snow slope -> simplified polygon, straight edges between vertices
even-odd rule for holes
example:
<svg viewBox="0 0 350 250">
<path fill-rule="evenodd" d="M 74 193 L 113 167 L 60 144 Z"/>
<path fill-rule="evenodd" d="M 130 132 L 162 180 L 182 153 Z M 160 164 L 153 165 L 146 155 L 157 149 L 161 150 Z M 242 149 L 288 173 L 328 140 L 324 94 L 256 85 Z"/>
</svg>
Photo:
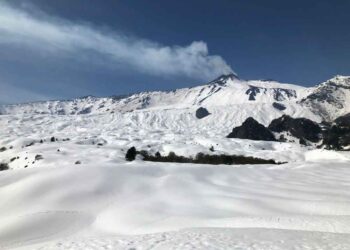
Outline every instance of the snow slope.
<svg viewBox="0 0 350 250">
<path fill-rule="evenodd" d="M 0 114 L 9 114 L 13 115 L 24 114 L 42 114 L 65 115 L 89 114 L 124 113 L 138 110 L 149 112 L 160 112 L 163 120 L 168 118 L 163 114 L 169 110 L 180 113 L 187 118 L 188 112 L 192 113 L 200 106 L 207 108 L 212 113 L 218 114 L 207 118 L 212 123 L 216 122 L 218 117 L 234 114 L 238 124 L 242 123 L 246 118 L 250 116 L 263 123 L 269 122 L 273 119 L 285 114 L 295 117 L 305 117 L 319 122 L 323 119 L 331 120 L 339 116 L 350 112 L 350 108 L 348 100 L 350 96 L 350 77 L 338 76 L 313 88 L 307 88 L 290 84 L 285 84 L 270 80 L 256 80 L 248 81 L 242 80 L 232 74 L 223 76 L 205 85 L 166 92 L 157 91 L 151 92 L 143 92 L 128 96 L 119 96 L 100 98 L 89 96 L 67 101 L 48 101 L 32 103 L 7 105 L 0 106 Z M 286 110 L 280 110 L 274 107 L 274 102 L 285 106 Z"/>
<path fill-rule="evenodd" d="M 347 93 L 347 80 L 336 79 L 311 89 L 269 81 L 243 81 L 230 74 L 203 86 L 169 92 L 155 92 L 141 93 L 127 97 L 102 98 L 88 97 L 67 101 L 54 101 L 2 106 L 0 118 L 0 149 L 0 162 L 8 162 L 10 170 L 0 172 L 0 249 L 284 249 L 350 249 L 350 196 L 349 192 L 350 164 L 350 153 L 321 150 L 290 143 L 255 141 L 225 138 L 233 127 L 241 124 L 247 117 L 252 116 L 265 125 L 283 114 L 306 117 L 319 121 L 325 116 L 317 112 L 316 103 L 325 107 L 326 113 L 336 112 L 336 116 L 348 110 L 346 99 L 337 98 L 335 102 L 328 103 L 334 93 Z M 253 165 L 219 166 L 184 164 L 148 163 L 138 159 L 133 162 L 126 162 L 124 158 L 126 150 L 132 146 L 149 151 L 166 154 L 172 151 L 180 155 L 193 156 L 200 152 L 211 154 L 231 154 L 251 156 L 289 163 L 282 165 Z M 210 115 L 202 119 L 196 119 L 195 112 L 199 106 L 209 109 Z M 271 106 L 275 102 L 283 104 L 287 109 L 280 110 Z M 329 93 L 328 97 L 322 102 L 319 92 Z M 335 80 L 339 86 L 328 88 Z"/>
<path fill-rule="evenodd" d="M 247 81 L 241 80 L 233 75 L 223 76 L 212 82 L 206 85 L 190 88 L 186 88 L 168 92 L 144 92 L 126 97 L 97 98 L 89 96 L 68 101 L 51 101 L 23 104 L 7 105 L 0 107 L 0 113 L 5 114 L 56 114 L 60 115 L 67 114 L 85 114 L 89 113 L 94 114 L 101 113 L 120 112 L 124 113 L 136 110 L 167 110 L 172 109 L 184 113 L 188 110 L 196 109 L 200 106 L 208 107 L 209 109 L 220 110 L 225 113 L 232 112 L 239 113 L 244 106 L 244 112 L 249 113 L 255 109 L 267 109 L 272 113 L 276 113 L 281 112 L 272 107 L 272 102 L 279 102 L 284 103 L 287 107 L 286 113 L 293 115 L 303 115 L 317 119 L 310 111 L 304 109 L 299 105 L 296 102 L 310 93 L 310 89 L 290 84 L 283 84 L 272 81 Z M 263 117 L 263 113 L 260 113 L 257 118 Z"/>
<path fill-rule="evenodd" d="M 307 97 L 302 99 L 301 102 L 304 105 L 310 108 L 314 113 L 318 112 L 321 117 L 325 120 L 330 120 L 332 121 L 338 117 L 345 114 L 350 113 L 350 77 L 346 76 L 335 76 L 335 77 L 325 82 L 318 85 Z"/>
<path fill-rule="evenodd" d="M 320 249 L 336 249 L 337 246 L 350 247 L 349 242 L 350 227 L 349 162 L 339 163 L 327 163 L 317 162 L 297 163 L 279 166 L 213 166 L 182 164 L 152 164 L 137 161 L 132 163 L 110 163 L 98 164 L 93 161 L 80 166 L 39 167 L 5 172 L 0 175 L 0 196 L 3 202 L 0 208 L 0 246 L 4 248 L 47 249 L 83 249 L 90 245 L 92 249 L 100 244 L 101 249 L 106 242 L 110 242 L 112 249 L 126 249 L 124 244 L 129 243 L 128 249 L 140 249 L 153 241 L 154 247 L 158 245 L 157 239 L 167 237 L 169 248 L 181 248 L 181 243 L 196 244 L 208 242 L 213 247 L 224 249 L 229 243 L 243 246 L 256 242 L 252 249 L 270 249 L 276 245 L 276 249 L 291 249 L 295 245 L 307 247 L 316 246 Z M 198 232 L 190 228 L 212 228 L 208 236 L 199 235 L 198 240 L 188 238 Z M 235 228 L 236 234 L 225 239 L 225 234 L 230 235 L 229 229 L 222 235 L 221 231 L 213 228 Z M 215 234 L 221 234 L 222 239 L 215 243 Z M 296 241 L 298 236 L 302 236 L 305 242 Z M 251 234 L 259 237 L 251 239 L 247 239 Z M 190 229 L 186 231 L 175 232 L 180 229 Z M 197 245 L 198 248 L 205 249 L 204 245 Z M 256 231 L 246 231 L 251 227 Z M 171 231 L 176 233 L 162 233 Z M 130 237 L 121 235 L 135 235 Z"/>
<path fill-rule="evenodd" d="M 190 125 L 203 120 L 182 119 L 182 115 L 173 110 L 164 122 L 161 115 L 153 110 L 109 114 L 65 115 L 0 115 L 0 145 L 7 148 L 0 156 L 1 161 L 9 162 L 10 170 L 0 173 L 0 249 L 204 249 L 299 249 L 349 249 L 350 221 L 349 169 L 350 153 L 318 150 L 289 143 L 254 141 L 225 138 L 225 125 L 203 122 L 201 126 Z M 131 146 L 165 154 L 172 151 L 182 155 L 194 155 L 199 152 L 240 154 L 290 162 L 284 165 L 255 165 L 219 166 L 184 164 L 149 163 L 139 160 L 127 164 L 124 159 L 125 151 Z M 43 159 L 35 161 L 36 155 L 41 155 Z M 59 139 L 51 142 L 52 135 Z M 79 166 L 73 163 L 80 160 Z M 186 130 L 183 124 L 189 124 Z M 214 152 L 208 149 L 214 146 Z"/>
</svg>

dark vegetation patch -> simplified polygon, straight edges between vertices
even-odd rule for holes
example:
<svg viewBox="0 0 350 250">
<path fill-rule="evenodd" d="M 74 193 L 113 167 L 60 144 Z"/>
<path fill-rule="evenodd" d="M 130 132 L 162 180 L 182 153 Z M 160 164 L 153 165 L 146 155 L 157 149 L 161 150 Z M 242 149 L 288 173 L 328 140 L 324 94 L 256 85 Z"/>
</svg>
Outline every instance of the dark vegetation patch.
<svg viewBox="0 0 350 250">
<path fill-rule="evenodd" d="M 127 161 L 131 161 L 135 160 L 137 153 L 136 149 L 135 147 L 131 147 L 131 149 L 130 147 L 126 153 L 125 158 Z"/>
<path fill-rule="evenodd" d="M 268 160 L 264 159 L 239 155 L 227 155 L 223 154 L 219 155 L 211 155 L 202 153 L 198 153 L 195 157 L 188 157 L 176 155 L 174 152 L 170 152 L 167 156 L 163 156 L 158 152 L 153 155 L 149 154 L 146 150 L 138 151 L 133 147 L 128 150 L 126 157 L 127 160 L 131 161 L 135 159 L 137 154 L 141 155 L 144 161 L 159 162 L 185 163 L 204 164 L 208 164 L 217 165 L 222 164 L 226 165 L 249 164 L 283 164 L 271 159 Z"/>
</svg>

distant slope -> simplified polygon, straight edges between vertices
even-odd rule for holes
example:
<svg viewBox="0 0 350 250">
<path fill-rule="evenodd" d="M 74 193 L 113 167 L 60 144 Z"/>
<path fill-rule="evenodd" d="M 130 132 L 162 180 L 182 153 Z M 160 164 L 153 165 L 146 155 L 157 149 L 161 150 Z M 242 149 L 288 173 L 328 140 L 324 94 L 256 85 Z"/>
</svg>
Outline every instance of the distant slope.
<svg viewBox="0 0 350 250">
<path fill-rule="evenodd" d="M 305 98 L 301 99 L 301 104 L 306 107 L 311 109 L 315 113 L 319 114 L 324 120 L 333 120 L 338 117 L 342 115 L 346 114 L 350 112 L 350 76 L 337 76 L 329 80 L 320 84 Z"/>
<path fill-rule="evenodd" d="M 90 96 L 66 101 L 48 101 L 24 104 L 4 105 L 0 107 L 0 114 L 41 114 L 64 115 L 94 114 L 109 113 L 122 113 L 139 110 L 155 112 L 157 110 L 163 113 L 167 110 L 173 110 L 184 114 L 191 113 L 200 106 L 205 107 L 215 116 L 224 117 L 242 122 L 250 116 L 265 124 L 275 118 L 285 114 L 295 117 L 302 116 L 316 121 L 329 120 L 346 113 L 350 112 L 350 85 L 349 77 L 343 77 L 339 76 L 319 85 L 315 88 L 310 88 L 289 84 L 284 84 L 270 80 L 261 80 L 247 81 L 239 79 L 236 75 L 231 74 L 222 76 L 207 84 L 191 88 L 184 88 L 166 92 L 162 91 L 144 92 L 124 97 L 111 97 L 99 98 Z M 209 116 L 205 119 L 212 120 L 213 116 Z M 220 118 L 221 123 L 226 121 Z M 217 117 L 212 122 L 218 121 Z"/>
</svg>

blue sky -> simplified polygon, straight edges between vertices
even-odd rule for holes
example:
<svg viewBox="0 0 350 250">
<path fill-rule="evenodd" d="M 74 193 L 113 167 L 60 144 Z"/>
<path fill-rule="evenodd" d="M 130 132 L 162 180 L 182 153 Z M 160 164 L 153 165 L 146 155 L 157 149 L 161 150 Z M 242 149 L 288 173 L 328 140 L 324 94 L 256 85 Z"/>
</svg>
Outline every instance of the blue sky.
<svg viewBox="0 0 350 250">
<path fill-rule="evenodd" d="M 350 1 L 298 0 L 291 1 L 259 0 L 188 0 L 184 1 L 108 0 L 101 1 L 71 0 L 50 1 L 44 0 L 2 0 L 0 6 L 0 103 L 9 103 L 51 99 L 65 99 L 87 95 L 103 96 L 124 94 L 148 90 L 165 90 L 196 85 L 207 82 L 221 74 L 235 71 L 242 79 L 271 79 L 308 86 L 312 86 L 337 74 L 350 75 L 350 21 L 349 17 Z"/>
</svg>

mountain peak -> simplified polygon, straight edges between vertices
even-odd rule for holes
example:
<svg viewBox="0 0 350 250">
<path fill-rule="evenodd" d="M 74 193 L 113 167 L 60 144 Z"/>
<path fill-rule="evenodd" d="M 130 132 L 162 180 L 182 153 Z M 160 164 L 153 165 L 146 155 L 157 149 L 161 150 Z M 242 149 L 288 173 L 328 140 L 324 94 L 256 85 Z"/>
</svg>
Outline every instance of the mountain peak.
<svg viewBox="0 0 350 250">
<path fill-rule="evenodd" d="M 227 83 L 229 81 L 238 80 L 239 78 L 237 74 L 233 73 L 228 73 L 230 74 L 224 74 L 220 76 L 214 80 L 209 83 L 213 83 L 218 84 L 220 85 L 223 85 Z"/>
<path fill-rule="evenodd" d="M 350 79 L 350 76 L 338 75 L 334 76 L 331 80 L 339 80 Z"/>
<path fill-rule="evenodd" d="M 350 76 L 337 75 L 323 83 L 320 84 L 319 87 L 331 86 L 338 87 L 342 87 L 349 88 L 350 86 Z"/>
</svg>

